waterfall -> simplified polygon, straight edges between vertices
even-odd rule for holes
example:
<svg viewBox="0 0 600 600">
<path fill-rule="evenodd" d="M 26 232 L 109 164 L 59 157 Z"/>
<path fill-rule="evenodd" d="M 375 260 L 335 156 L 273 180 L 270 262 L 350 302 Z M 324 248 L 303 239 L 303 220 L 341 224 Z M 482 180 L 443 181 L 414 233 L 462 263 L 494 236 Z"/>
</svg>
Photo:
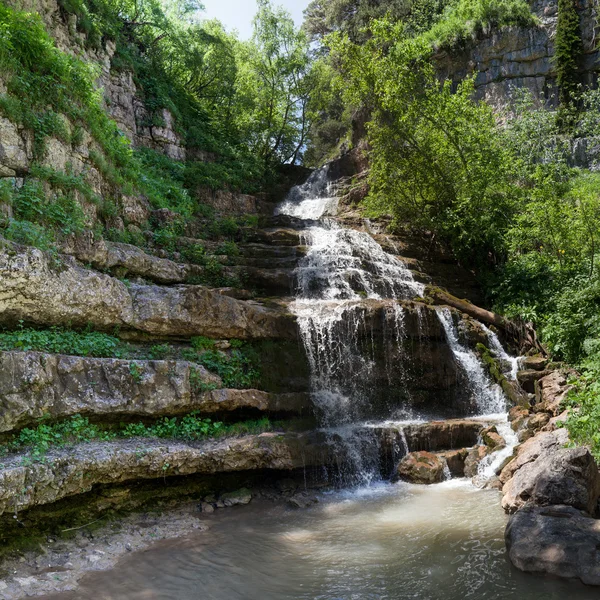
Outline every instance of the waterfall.
<svg viewBox="0 0 600 600">
<path fill-rule="evenodd" d="M 464 371 L 468 381 L 470 393 L 478 410 L 479 416 L 501 414 L 506 413 L 506 400 L 500 387 L 492 382 L 490 378 L 486 373 L 480 361 L 475 352 L 460 343 L 457 329 L 452 316 L 452 312 L 447 308 L 438 308 L 436 312 L 445 332 L 449 346 L 456 360 Z"/>
<path fill-rule="evenodd" d="M 411 360 L 406 348 L 405 309 L 400 301 L 413 299 L 423 294 L 424 286 L 414 280 L 411 272 L 401 260 L 385 251 L 369 233 L 340 226 L 332 217 L 337 207 L 327 167 L 314 172 L 305 184 L 295 187 L 277 209 L 276 214 L 300 219 L 301 239 L 309 248 L 295 270 L 296 295 L 289 309 L 296 315 L 311 370 L 311 394 L 319 422 L 339 457 L 339 482 L 344 485 L 367 484 L 379 476 L 382 438 L 381 431 L 391 427 L 399 433 L 394 448 L 402 455 L 409 451 L 402 425 L 397 421 L 384 421 L 392 417 L 413 417 L 412 409 L 394 407 L 394 416 L 388 405 L 384 417 L 376 406 L 377 370 L 384 361 L 389 386 L 394 381 L 409 392 L 406 367 Z M 477 415 L 492 415 L 499 421 L 498 414 L 506 412 L 506 402 L 500 388 L 491 382 L 474 352 L 462 345 L 450 311 L 441 307 L 437 313 L 456 361 L 464 372 Z M 378 355 L 376 347 L 380 340 L 374 330 L 374 316 L 385 311 L 383 329 L 384 356 Z M 420 332 L 424 321 L 422 312 L 418 306 L 416 316 Z M 486 462 L 486 468 L 495 468 L 496 460 Z M 489 342 L 497 353 L 499 340 Z M 374 422 L 375 416 L 383 416 L 383 421 Z"/>
<path fill-rule="evenodd" d="M 495 353 L 497 358 L 501 361 L 502 365 L 506 364 L 510 365 L 510 371 L 506 374 L 510 376 L 511 380 L 516 381 L 520 363 L 520 358 L 511 356 L 506 352 L 500 341 L 495 333 L 482 323 L 480 323 L 481 327 L 485 331 L 488 338 L 491 350 Z"/>
</svg>

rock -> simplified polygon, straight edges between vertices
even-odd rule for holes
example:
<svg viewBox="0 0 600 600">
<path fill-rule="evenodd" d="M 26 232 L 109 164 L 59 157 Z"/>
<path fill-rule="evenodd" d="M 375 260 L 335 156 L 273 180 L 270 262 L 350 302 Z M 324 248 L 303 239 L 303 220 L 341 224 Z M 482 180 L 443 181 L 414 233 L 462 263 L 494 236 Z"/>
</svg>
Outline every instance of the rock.
<svg viewBox="0 0 600 600">
<path fill-rule="evenodd" d="M 215 509 L 213 505 L 209 503 L 205 502 L 202 502 L 199 506 L 201 512 L 204 513 L 209 514 L 214 513 Z"/>
<path fill-rule="evenodd" d="M 319 501 L 317 497 L 313 495 L 309 494 L 305 492 L 301 492 L 289 498 L 287 504 L 292 508 L 303 509 L 318 503 Z"/>
<path fill-rule="evenodd" d="M 77 266 L 72 259 L 65 257 L 57 265 L 55 259 L 34 248 L 25 248 L 5 241 L 0 251 L 0 323 L 11 326 L 19 320 L 37 324 L 82 327 L 91 326 L 99 330 L 112 330 L 116 327 L 141 334 L 184 337 L 199 335 L 216 338 L 260 339 L 273 338 L 294 339 L 298 335 L 294 317 L 281 308 L 263 306 L 258 303 L 239 301 L 202 286 L 183 286 L 165 287 L 149 285 L 127 285 L 115 278 Z"/>
<path fill-rule="evenodd" d="M 529 415 L 529 409 L 519 406 L 513 406 L 509 411 L 509 420 L 514 431 L 518 431 L 528 417 Z"/>
<path fill-rule="evenodd" d="M 252 494 L 250 490 L 246 488 L 241 488 L 241 489 L 228 493 L 222 494 L 219 500 L 223 503 L 224 507 L 229 507 L 237 505 L 246 505 L 250 503 L 252 499 Z"/>
<path fill-rule="evenodd" d="M 458 449 L 472 446 L 476 444 L 480 433 L 484 426 L 482 422 L 463 419 L 435 421 L 419 424 L 413 424 L 402 427 L 410 452 L 424 450 L 432 452 L 441 450 Z"/>
<path fill-rule="evenodd" d="M 438 483 L 444 480 L 444 468 L 445 464 L 442 458 L 430 452 L 421 451 L 409 453 L 402 459 L 397 468 L 397 479 L 401 479 L 408 482 L 418 484 L 429 484 Z"/>
<path fill-rule="evenodd" d="M 598 548 L 600 548 L 600 521 L 594 519 L 570 506 L 553 506 L 544 507 L 528 506 L 520 510 L 510 517 L 505 536 L 509 557 L 512 563 L 522 571 L 579 580 L 588 585 L 600 585 L 600 561 L 598 561 Z"/>
<path fill-rule="evenodd" d="M 0 177 L 7 177 L 22 176 L 26 174 L 29 169 L 30 163 L 32 159 L 32 145 L 29 137 L 22 135 L 16 125 L 4 117 L 0 117 Z"/>
<path fill-rule="evenodd" d="M 563 411 L 562 403 L 567 394 L 572 387 L 568 385 L 566 376 L 562 373 L 558 371 L 554 371 L 540 379 L 538 382 L 536 392 L 536 403 L 533 409 L 536 412 L 544 412 L 548 413 L 552 416 L 557 416 Z"/>
<path fill-rule="evenodd" d="M 564 448 L 557 440 L 564 439 L 564 435 L 556 436 L 563 430 L 558 430 L 554 432 L 539 434 L 527 442 L 521 447 L 530 446 L 519 452 L 517 456 L 503 471 L 500 477 L 504 483 L 502 505 L 507 512 L 512 513 L 529 503 L 539 506 L 563 504 L 594 514 L 600 493 L 600 477 L 594 459 L 586 448 Z M 512 479 L 506 475 L 512 471 Z M 543 436 L 541 443 L 536 439 Z"/>
<path fill-rule="evenodd" d="M 203 475 L 262 470 L 283 471 L 330 464 L 334 459 L 332 449 L 321 438 L 308 434 L 280 434 L 269 433 L 236 438 L 189 443 L 170 440 L 136 439 L 89 443 L 66 449 L 59 448 L 49 451 L 43 462 L 26 462 L 21 455 L 4 457 L 0 469 L 0 513 L 22 511 L 33 507 L 52 503 L 61 499 L 89 492 L 94 486 L 140 480 L 157 479 L 196 474 Z"/>
<path fill-rule="evenodd" d="M 550 415 L 547 413 L 538 413 L 532 415 L 527 422 L 527 428 L 532 431 L 535 432 L 543 428 L 550 420 Z"/>
<path fill-rule="evenodd" d="M 548 359 L 544 357 L 540 356 L 532 356 L 521 359 L 520 363 L 523 369 L 526 370 L 544 371 L 548 363 Z"/>
<path fill-rule="evenodd" d="M 0 433 L 31 425 L 43 417 L 62 419 L 78 414 L 91 417 L 105 417 L 112 419 L 127 417 L 154 417 L 184 414 L 194 410 L 207 415 L 213 415 L 248 409 L 280 414 L 308 414 L 311 406 L 310 396 L 304 393 L 272 394 L 257 390 L 239 390 L 217 389 L 202 392 L 203 386 L 221 386 L 220 378 L 199 365 L 182 361 L 151 361 L 91 358 L 40 353 L 39 352 L 0 352 L 0 372 L 7 374 L 0 378 Z"/>
<path fill-rule="evenodd" d="M 492 450 L 497 450 L 502 448 L 506 446 L 506 443 L 503 437 L 499 435 L 496 426 L 490 426 L 490 427 L 483 429 L 481 433 L 481 437 L 485 445 L 489 447 Z"/>
<path fill-rule="evenodd" d="M 535 393 L 535 383 L 544 377 L 550 374 L 550 371 L 526 370 L 522 370 L 517 372 L 517 379 L 522 388 L 527 392 L 532 394 Z"/>
<path fill-rule="evenodd" d="M 450 472 L 453 477 L 464 477 L 465 467 L 465 461 L 470 450 L 464 448 L 456 450 L 451 450 L 438 453 L 439 457 L 445 460 Z"/>
<path fill-rule="evenodd" d="M 480 445 L 470 450 L 465 460 L 464 467 L 464 476 L 472 478 L 478 474 L 478 465 L 486 456 L 492 452 L 491 448 L 484 445 Z"/>
</svg>

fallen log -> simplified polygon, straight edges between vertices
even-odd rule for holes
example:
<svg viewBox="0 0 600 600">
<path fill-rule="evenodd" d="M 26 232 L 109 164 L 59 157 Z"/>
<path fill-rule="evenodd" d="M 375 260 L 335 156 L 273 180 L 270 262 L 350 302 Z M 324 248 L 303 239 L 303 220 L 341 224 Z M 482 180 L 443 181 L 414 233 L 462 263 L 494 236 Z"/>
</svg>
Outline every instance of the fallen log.
<svg viewBox="0 0 600 600">
<path fill-rule="evenodd" d="M 464 299 L 459 299 L 439 287 L 427 286 L 424 293 L 425 300 L 434 305 L 444 305 L 452 307 L 468 315 L 477 320 L 502 330 L 506 335 L 517 347 L 520 353 L 524 354 L 532 350 L 540 353 L 544 356 L 548 356 L 547 351 L 538 339 L 533 324 L 520 320 L 510 320 L 494 312 L 479 307 Z"/>
</svg>

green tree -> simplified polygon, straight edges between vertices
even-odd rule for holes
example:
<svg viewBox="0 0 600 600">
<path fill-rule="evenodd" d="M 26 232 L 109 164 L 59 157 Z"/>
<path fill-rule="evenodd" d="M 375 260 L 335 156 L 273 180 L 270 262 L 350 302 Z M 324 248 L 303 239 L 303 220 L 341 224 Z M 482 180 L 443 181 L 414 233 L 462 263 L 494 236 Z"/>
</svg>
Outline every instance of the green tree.
<svg viewBox="0 0 600 600">
<path fill-rule="evenodd" d="M 583 47 L 580 29 L 579 16 L 576 9 L 575 0 L 558 0 L 558 15 L 555 39 L 555 54 L 554 58 L 557 75 L 557 83 L 559 90 L 559 98 L 561 105 L 566 106 L 571 105 L 579 82 L 579 61 L 583 52 Z"/>
</svg>

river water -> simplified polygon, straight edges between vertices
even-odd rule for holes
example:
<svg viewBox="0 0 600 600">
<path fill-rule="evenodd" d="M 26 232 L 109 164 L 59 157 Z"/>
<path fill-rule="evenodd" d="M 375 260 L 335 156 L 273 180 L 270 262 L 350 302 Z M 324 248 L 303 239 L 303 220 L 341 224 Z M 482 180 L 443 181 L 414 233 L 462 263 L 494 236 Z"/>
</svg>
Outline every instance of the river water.
<svg viewBox="0 0 600 600">
<path fill-rule="evenodd" d="M 210 529 L 175 541 L 160 543 L 148 551 L 127 557 L 111 572 L 87 575 L 76 592 L 55 596 L 46 600 L 381 600 L 385 599 L 452 600 L 588 600 L 599 598 L 599 591 L 578 584 L 526 575 L 510 565 L 506 556 L 503 535 L 506 518 L 501 509 L 498 492 L 479 490 L 465 480 L 454 480 L 432 486 L 416 486 L 402 483 L 377 485 L 352 491 L 323 494 L 318 505 L 301 511 L 259 502 L 202 517 Z"/>
</svg>

